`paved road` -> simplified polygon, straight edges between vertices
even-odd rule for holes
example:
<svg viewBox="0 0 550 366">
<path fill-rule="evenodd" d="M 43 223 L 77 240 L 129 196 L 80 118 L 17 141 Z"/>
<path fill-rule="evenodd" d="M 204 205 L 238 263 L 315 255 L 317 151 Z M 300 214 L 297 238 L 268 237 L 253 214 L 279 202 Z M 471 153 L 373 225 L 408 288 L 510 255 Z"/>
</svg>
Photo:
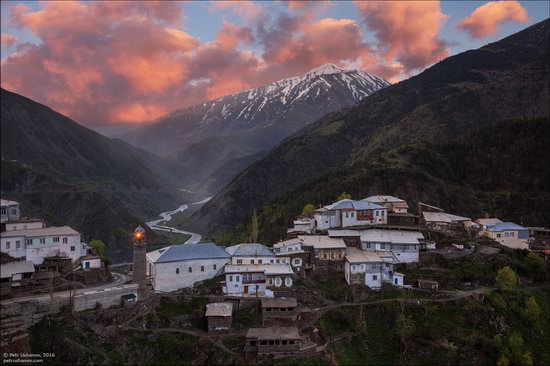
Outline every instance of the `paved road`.
<svg viewBox="0 0 550 366">
<path fill-rule="evenodd" d="M 97 290 L 102 290 L 107 288 L 120 286 L 130 279 L 130 277 L 117 273 L 113 273 L 113 281 L 103 284 L 95 286 L 81 288 L 74 291 L 76 295 L 82 294 L 85 292 Z M 25 296 L 2 300 L 1 303 L 6 304 L 17 302 L 21 302 L 31 300 L 50 300 L 50 295 L 51 294 L 47 293 L 36 294 Z M 70 290 L 53 292 L 54 297 L 54 301 L 58 299 L 69 298 L 70 294 Z"/>
<path fill-rule="evenodd" d="M 171 217 L 179 212 L 182 212 L 188 209 L 190 205 L 195 205 L 205 203 L 209 201 L 213 197 L 209 197 L 200 201 L 188 204 L 184 204 L 178 207 L 177 209 L 161 213 L 159 219 L 147 222 L 146 221 L 146 225 L 153 230 L 158 230 L 163 231 L 183 234 L 192 236 L 183 244 L 195 244 L 200 242 L 202 236 L 200 234 L 182 230 L 174 228 L 169 226 L 161 225 L 161 223 L 164 224 L 173 218 Z"/>
</svg>

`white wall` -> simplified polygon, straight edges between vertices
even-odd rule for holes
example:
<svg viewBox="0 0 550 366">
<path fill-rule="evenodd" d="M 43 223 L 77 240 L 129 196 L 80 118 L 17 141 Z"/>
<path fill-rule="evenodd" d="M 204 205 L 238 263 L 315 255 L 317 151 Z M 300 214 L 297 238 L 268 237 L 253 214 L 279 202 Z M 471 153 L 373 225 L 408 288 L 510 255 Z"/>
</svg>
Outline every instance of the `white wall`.
<svg viewBox="0 0 550 366">
<path fill-rule="evenodd" d="M 85 269 L 101 268 L 101 260 L 100 258 L 97 258 L 93 259 L 86 259 L 82 260 L 82 268 Z M 87 263 L 89 263 L 89 267 L 86 266 Z"/>
<path fill-rule="evenodd" d="M 366 225 L 383 224 L 387 224 L 387 209 L 381 209 L 377 210 L 373 210 L 373 220 L 357 220 L 357 211 L 351 210 L 353 211 L 342 211 L 341 215 L 342 217 L 342 227 L 346 227 Z"/>
<path fill-rule="evenodd" d="M 418 262 L 419 260 L 419 252 L 401 251 L 396 250 L 392 250 L 392 251 L 399 261 L 403 263 L 407 263 Z"/>
<path fill-rule="evenodd" d="M 516 249 L 529 249 L 527 239 L 522 239 L 518 238 L 520 232 L 516 231 L 510 231 L 496 232 L 486 231 L 486 236 L 496 241 L 505 246 Z"/>
<path fill-rule="evenodd" d="M 231 259 L 231 264 L 236 265 L 244 265 L 251 264 L 252 260 L 254 263 L 252 264 L 276 264 L 278 259 L 280 263 L 283 263 L 283 258 L 278 258 L 274 255 L 272 256 L 233 256 Z"/>
<path fill-rule="evenodd" d="M 391 249 L 391 244 L 389 243 L 383 243 L 365 242 L 361 242 L 361 246 L 362 250 L 367 251 L 390 251 Z"/>
<path fill-rule="evenodd" d="M 399 287 L 403 287 L 404 283 L 404 276 L 400 275 L 398 275 L 394 274 L 393 277 L 392 281 L 392 285 Z"/>
<path fill-rule="evenodd" d="M 266 283 L 262 283 L 256 284 L 255 283 L 247 284 L 243 284 L 243 275 L 238 273 L 231 273 L 226 275 L 226 283 L 225 287 L 224 292 L 227 295 L 239 296 L 243 295 L 244 287 L 246 285 L 248 286 L 248 294 L 256 294 L 256 288 L 259 293 L 266 293 Z M 261 275 L 264 279 L 265 279 L 265 275 Z M 259 276 L 256 273 L 255 276 Z"/>
<path fill-rule="evenodd" d="M 80 235 L 74 235 L 70 236 L 67 236 L 67 243 L 63 243 L 63 237 L 60 238 L 60 243 L 59 250 L 62 255 L 64 254 L 71 258 L 72 262 L 76 262 L 80 257 L 86 255 L 86 251 L 82 244 Z"/>
<path fill-rule="evenodd" d="M 147 259 L 146 269 L 148 274 L 152 276 L 152 281 L 154 290 L 160 292 L 169 292 L 184 288 L 192 287 L 195 282 L 201 281 L 215 277 L 217 273 L 221 273 L 222 268 L 228 263 L 229 258 L 223 258 L 219 259 L 196 259 L 191 261 L 187 261 L 160 263 L 152 263 Z M 151 268 L 153 273 L 149 273 Z M 180 269 L 178 274 L 176 269 Z M 191 266 L 191 272 L 188 271 Z M 204 266 L 204 270 L 200 269 Z"/>
<path fill-rule="evenodd" d="M 19 222 L 11 223 L 6 223 L 6 231 L 25 230 L 35 229 L 39 229 L 44 227 L 44 223 L 41 221 L 37 221 L 35 222 L 31 222 L 23 223 Z"/>
<path fill-rule="evenodd" d="M 365 283 L 368 287 L 373 288 L 380 288 L 382 284 L 382 278 L 381 273 L 366 273 L 365 276 Z"/>
<path fill-rule="evenodd" d="M 25 257 L 26 253 L 25 248 L 25 237 L 21 236 L 19 237 L 2 238 L 0 241 L 0 250 L 5 253 L 6 253 L 12 257 L 16 258 L 20 258 Z M 19 249 L 17 247 L 19 241 Z M 9 250 L 7 248 L 9 242 Z"/>
<path fill-rule="evenodd" d="M 336 210 L 333 215 L 329 215 L 327 211 L 320 213 L 316 213 L 314 216 L 316 223 L 317 228 L 320 230 L 326 230 L 330 228 L 340 227 L 342 223 L 340 218 L 341 214 L 340 215 L 340 210 Z"/>
</svg>

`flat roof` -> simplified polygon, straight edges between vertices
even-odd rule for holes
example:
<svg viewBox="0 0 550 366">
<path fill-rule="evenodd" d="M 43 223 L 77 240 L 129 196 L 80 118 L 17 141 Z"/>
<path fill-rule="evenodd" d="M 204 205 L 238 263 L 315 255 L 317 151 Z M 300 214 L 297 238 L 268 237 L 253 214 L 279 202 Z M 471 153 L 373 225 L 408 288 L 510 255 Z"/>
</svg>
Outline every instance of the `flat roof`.
<svg viewBox="0 0 550 366">
<path fill-rule="evenodd" d="M 255 338 L 258 340 L 270 340 L 274 339 L 289 340 L 297 340 L 301 339 L 299 332 L 297 327 L 268 327 L 266 328 L 250 328 L 246 334 L 246 338 Z"/>
<path fill-rule="evenodd" d="M 235 245 L 226 248 L 226 251 L 233 256 L 274 256 L 272 249 L 265 246 L 265 245 L 258 243 L 243 243 Z"/>
<path fill-rule="evenodd" d="M 19 205 L 19 202 L 4 199 L 0 199 L 0 206 L 6 207 L 5 206 Z"/>
<path fill-rule="evenodd" d="M 74 235 L 80 235 L 80 233 L 68 226 L 55 227 L 51 227 L 22 230 L 15 230 L 3 232 L 0 237 L 15 237 L 19 236 L 32 237 L 55 236 Z"/>
<path fill-rule="evenodd" d="M 232 316 L 232 311 L 233 307 L 232 303 L 211 303 L 206 305 L 206 312 L 205 316 L 210 317 L 208 316 L 213 316 L 228 317 Z"/>
<path fill-rule="evenodd" d="M 296 307 L 297 305 L 297 300 L 294 298 L 290 298 L 282 297 L 280 298 L 263 298 L 261 301 L 261 306 L 262 308 L 279 307 Z"/>
<path fill-rule="evenodd" d="M 273 245 L 274 248 L 280 248 L 292 245 L 301 244 L 301 240 L 298 238 L 294 238 L 287 240 L 278 242 Z"/>
<path fill-rule="evenodd" d="M 11 262 L 0 265 L 0 278 L 11 278 L 13 274 L 28 273 L 35 273 L 35 267 L 31 261 L 14 261 L 16 262 Z"/>
<path fill-rule="evenodd" d="M 339 238 L 332 238 L 328 236 L 314 235 L 302 235 L 297 237 L 302 241 L 302 246 L 312 246 L 316 249 L 330 249 L 334 248 L 339 249 L 339 248 L 343 249 L 347 248 L 343 240 Z"/>
<path fill-rule="evenodd" d="M 363 250 L 354 247 L 350 247 L 346 249 L 346 260 L 351 263 L 358 263 L 379 262 L 383 262 L 382 258 L 375 252 L 367 252 Z"/>
<path fill-rule="evenodd" d="M 225 273 L 263 273 L 267 275 L 288 274 L 292 275 L 295 272 L 291 269 L 293 268 L 287 264 L 248 264 L 242 265 L 225 264 Z"/>
</svg>

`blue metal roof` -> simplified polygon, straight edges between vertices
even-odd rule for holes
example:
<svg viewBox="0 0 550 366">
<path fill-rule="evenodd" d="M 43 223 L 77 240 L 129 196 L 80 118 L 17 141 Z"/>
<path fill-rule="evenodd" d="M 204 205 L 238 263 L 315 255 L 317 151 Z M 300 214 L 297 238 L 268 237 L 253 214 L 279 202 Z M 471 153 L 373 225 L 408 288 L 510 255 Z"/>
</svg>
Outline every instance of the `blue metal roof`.
<svg viewBox="0 0 550 366">
<path fill-rule="evenodd" d="M 526 228 L 511 222 L 501 222 L 496 224 L 493 226 L 489 226 L 487 230 L 495 232 L 506 231 L 521 231 L 523 230 L 527 231 L 528 229 Z"/>
<path fill-rule="evenodd" d="M 269 248 L 262 244 L 258 243 L 242 243 L 244 244 L 239 244 L 235 246 L 228 248 L 228 252 L 232 254 L 232 256 L 274 256 L 273 250 Z"/>
<path fill-rule="evenodd" d="M 197 244 L 189 244 L 175 245 L 159 250 L 160 255 L 154 263 L 159 263 L 180 261 L 202 259 L 231 258 L 230 254 L 226 252 L 224 248 L 212 243 L 201 243 Z"/>
<path fill-rule="evenodd" d="M 333 210 L 348 209 L 361 210 L 384 209 L 386 209 L 386 207 L 367 201 L 359 201 L 344 199 L 325 207 L 328 209 Z"/>
</svg>

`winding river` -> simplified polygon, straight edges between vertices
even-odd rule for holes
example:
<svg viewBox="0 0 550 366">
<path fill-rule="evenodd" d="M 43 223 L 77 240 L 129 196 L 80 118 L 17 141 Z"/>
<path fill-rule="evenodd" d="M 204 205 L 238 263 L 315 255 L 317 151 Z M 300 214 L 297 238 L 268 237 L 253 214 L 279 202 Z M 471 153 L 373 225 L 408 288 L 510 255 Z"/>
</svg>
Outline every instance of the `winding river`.
<svg viewBox="0 0 550 366">
<path fill-rule="evenodd" d="M 164 212 L 160 214 L 160 218 L 152 221 L 146 222 L 146 225 L 153 230 L 157 230 L 190 235 L 192 236 L 183 244 L 195 244 L 200 242 L 202 236 L 200 234 L 182 230 L 171 227 L 164 224 L 172 219 L 173 215 L 180 212 L 187 210 L 190 206 L 205 203 L 209 201 L 213 197 L 209 197 L 197 202 L 187 204 L 183 204 L 174 210 Z"/>
</svg>

